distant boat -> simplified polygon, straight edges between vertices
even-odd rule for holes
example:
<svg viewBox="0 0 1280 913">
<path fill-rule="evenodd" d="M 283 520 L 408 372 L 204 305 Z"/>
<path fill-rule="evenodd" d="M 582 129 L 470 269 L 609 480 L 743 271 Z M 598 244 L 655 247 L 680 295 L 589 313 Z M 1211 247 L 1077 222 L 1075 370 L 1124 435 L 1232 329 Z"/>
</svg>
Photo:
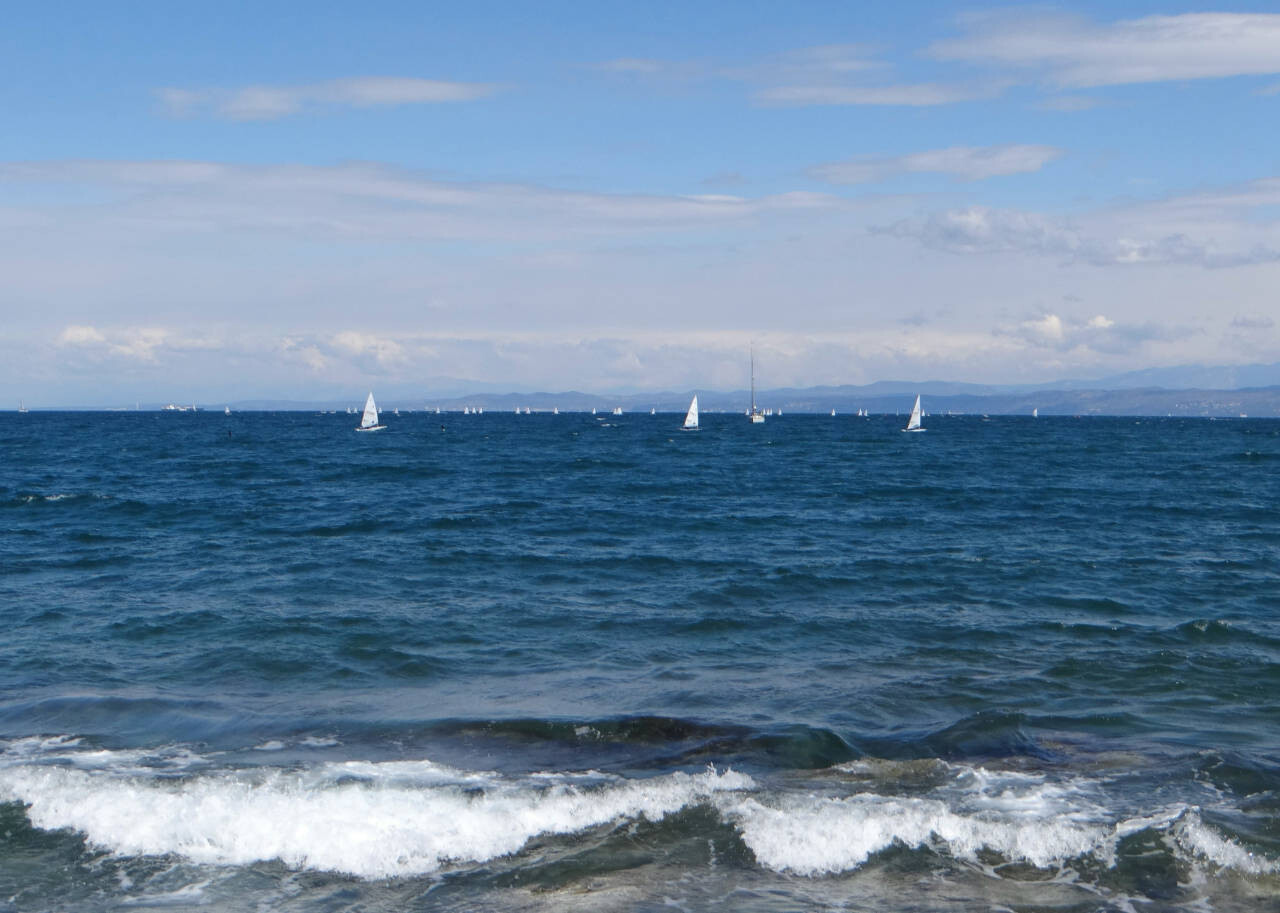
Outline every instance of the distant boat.
<svg viewBox="0 0 1280 913">
<path fill-rule="evenodd" d="M 750 357 L 751 371 L 751 407 L 748 415 L 752 424 L 764 423 L 766 417 L 757 406 L 755 399 L 754 366 L 754 354 L 752 349 Z"/>
<path fill-rule="evenodd" d="M 231 414 L 231 410 L 229 409 L 229 405 L 225 406 L 224 407 L 224 413 L 225 415 L 229 415 Z"/>
<path fill-rule="evenodd" d="M 1038 409 L 1037 407 L 1033 407 L 1032 413 L 1032 417 L 1034 418 L 1038 418 Z"/>
<path fill-rule="evenodd" d="M 833 408 L 830 413 L 831 418 L 836 416 L 836 410 Z"/>
<path fill-rule="evenodd" d="M 917 395 L 912 410 L 907 426 L 903 430 L 907 432 L 921 432 L 927 430 L 921 426 L 921 402 L 920 395 Z"/>
<path fill-rule="evenodd" d="M 378 411 L 374 399 L 372 392 L 370 392 L 366 401 L 360 425 L 356 429 L 357 431 L 368 432 L 384 430 L 386 426 L 379 423 Z"/>
<path fill-rule="evenodd" d="M 696 393 L 692 399 L 685 418 L 682 430 L 691 431 L 699 430 L 699 412 L 697 396 Z"/>
<path fill-rule="evenodd" d="M 651 408 L 650 413 L 651 417 L 652 415 L 656 415 L 656 408 L 652 407 Z"/>
<path fill-rule="evenodd" d="M 619 416 L 623 415 L 623 411 L 621 407 L 614 407 L 611 414 L 615 416 Z"/>
<path fill-rule="evenodd" d="M 594 406 L 591 410 L 591 415 L 596 415 L 597 411 L 595 407 Z"/>
<path fill-rule="evenodd" d="M 553 407 L 553 411 L 552 413 L 553 415 L 557 415 L 559 414 L 558 409 L 558 407 Z"/>
<path fill-rule="evenodd" d="M 27 414 L 28 410 L 21 400 L 18 409 L 19 414 Z"/>
</svg>

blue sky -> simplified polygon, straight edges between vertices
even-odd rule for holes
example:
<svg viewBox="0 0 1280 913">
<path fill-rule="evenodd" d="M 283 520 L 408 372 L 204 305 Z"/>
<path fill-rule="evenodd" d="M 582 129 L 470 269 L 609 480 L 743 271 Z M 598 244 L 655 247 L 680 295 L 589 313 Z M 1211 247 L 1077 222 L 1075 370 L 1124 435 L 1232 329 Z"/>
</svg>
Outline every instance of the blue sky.
<svg viewBox="0 0 1280 913">
<path fill-rule="evenodd" d="M 934 3 L 365 4 L 222 4 L 211 9 L 136 2 L 123 10 L 92 3 L 20 11 L 0 34 L 0 316 L 0 399 L 51 404 L 353 395 L 368 387 L 426 396 L 483 387 L 613 390 L 742 387 L 746 346 L 754 341 L 766 386 L 904 379 L 1035 382 L 1186 363 L 1236 364 L 1280 359 L 1276 295 L 1280 269 L 1280 17 L 1264 5 L 1103 4 L 974 6 Z"/>
</svg>

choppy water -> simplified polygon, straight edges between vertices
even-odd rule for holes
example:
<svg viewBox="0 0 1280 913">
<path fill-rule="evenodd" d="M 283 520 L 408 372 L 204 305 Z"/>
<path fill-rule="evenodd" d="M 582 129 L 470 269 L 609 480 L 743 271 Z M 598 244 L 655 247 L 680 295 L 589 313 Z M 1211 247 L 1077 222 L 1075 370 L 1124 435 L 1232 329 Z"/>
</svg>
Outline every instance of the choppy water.
<svg viewBox="0 0 1280 913">
<path fill-rule="evenodd" d="M 740 416 L 704 415 L 701 433 L 679 433 L 680 416 L 401 415 L 384 434 L 356 435 L 346 414 L 34 414 L 0 416 L 0 910 L 597 910 L 1251 910 L 1280 908 L 1280 421 L 931 417 L 926 435 L 900 434 L 901 419 L 787 415 L 753 427 Z"/>
</svg>

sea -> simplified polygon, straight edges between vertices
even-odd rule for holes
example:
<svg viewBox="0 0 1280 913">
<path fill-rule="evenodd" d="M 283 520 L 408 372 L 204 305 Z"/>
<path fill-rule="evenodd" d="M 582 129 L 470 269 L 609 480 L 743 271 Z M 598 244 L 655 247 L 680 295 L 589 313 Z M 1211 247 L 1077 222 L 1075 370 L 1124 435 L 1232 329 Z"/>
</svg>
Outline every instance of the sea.
<svg viewBox="0 0 1280 913">
<path fill-rule="evenodd" d="M 784 415 L 754 426 L 741 414 L 703 414 L 701 431 L 681 432 L 682 414 L 385 414 L 387 431 L 359 435 L 354 415 L 303 413 L 3 413 L 0 427 L 0 911 L 799 911 L 1280 911 L 1280 420 L 1041 416 L 926 416 L 926 433 L 902 434 L 905 416 Z"/>
</svg>

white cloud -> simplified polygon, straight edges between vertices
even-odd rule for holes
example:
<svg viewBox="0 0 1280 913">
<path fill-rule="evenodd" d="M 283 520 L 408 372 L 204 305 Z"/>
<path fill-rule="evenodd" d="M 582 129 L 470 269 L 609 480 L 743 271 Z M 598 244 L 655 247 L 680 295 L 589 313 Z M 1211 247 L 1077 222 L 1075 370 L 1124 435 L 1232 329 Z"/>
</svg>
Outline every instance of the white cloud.
<svg viewBox="0 0 1280 913">
<path fill-rule="evenodd" d="M 220 344 L 210 339 L 177 337 L 169 330 L 153 327 L 121 327 L 105 331 L 91 325 L 67 325 L 58 336 L 56 341 L 59 346 L 68 346 L 135 361 L 155 361 L 158 350 L 165 349 L 177 351 L 207 348 L 218 348 Z"/>
<path fill-rule="evenodd" d="M 755 96 L 758 101 L 768 104 L 803 106 L 885 106 L 930 107 L 991 98 L 1001 92 L 1001 87 L 990 85 L 971 85 L 940 83 L 859 86 L 839 85 L 791 85 L 768 88 L 760 91 Z"/>
<path fill-rule="evenodd" d="M 1047 314 L 1040 318 L 1025 322 L 1022 327 L 1031 335 L 1036 338 L 1051 342 L 1060 342 L 1064 337 L 1064 326 L 1061 318 L 1055 314 Z"/>
<path fill-rule="evenodd" d="M 1061 155 L 1061 150 L 1041 145 L 1001 145 L 985 147 L 952 147 L 887 158 L 865 158 L 814 166 L 808 173 L 817 179 L 837 184 L 851 184 L 878 181 L 904 174 L 933 173 L 949 175 L 961 180 L 974 181 L 998 176 L 1034 172 Z"/>
<path fill-rule="evenodd" d="M 1087 327 L 1093 329 L 1107 329 L 1113 327 L 1116 323 L 1103 315 L 1099 314 L 1091 318 L 1086 324 Z"/>
<path fill-rule="evenodd" d="M 492 95 L 498 88 L 489 84 L 442 81 L 405 77 L 355 77 L 311 84 L 288 86 L 249 86 L 236 89 L 198 89 L 162 88 L 156 94 L 163 110 L 172 116 L 185 117 L 207 114 L 233 120 L 271 120 L 311 110 L 339 107 L 369 108 L 413 104 L 433 104 L 471 101 Z"/>
<path fill-rule="evenodd" d="M 1072 17 L 1036 14 L 997 14 L 965 17 L 966 33 L 958 38 L 936 42 L 928 51 L 936 59 L 982 64 L 1001 64 L 1040 73 L 1048 82 L 1065 87 L 1085 88 L 1112 85 L 1280 73 L 1280 15 L 1214 12 L 1156 16 L 1099 24 Z"/>
<path fill-rule="evenodd" d="M 98 329 L 92 326 L 84 325 L 69 325 L 61 333 L 58 338 L 58 344 L 63 345 L 84 346 L 105 344 L 106 339 Z"/>
<path fill-rule="evenodd" d="M 674 196 L 580 192 L 516 184 L 490 184 L 437 181 L 411 171 L 376 165 L 310 166 L 242 166 L 192 162 L 65 162 L 0 165 L 0 182 L 77 183 L 111 188 L 127 197 L 108 217 L 135 226 L 141 222 L 175 231 L 253 230 L 321 237 L 548 241 L 556 238 L 689 229 L 705 225 L 746 223 L 767 215 L 810 214 L 847 206 L 838 197 L 808 192 L 792 192 L 753 198 L 720 194 Z M 100 207 L 84 212 L 86 218 L 105 217 Z"/>
<path fill-rule="evenodd" d="M 894 236 L 914 239 L 931 248 L 963 254 L 1025 252 L 1098 266 L 1146 266 L 1179 265 L 1218 269 L 1280 262 L 1280 222 L 1266 212 L 1280 201 L 1280 181 L 1265 180 L 1235 188 L 1104 209 L 1069 218 L 1024 211 L 972 206 L 936 212 L 873 229 Z"/>
</svg>

